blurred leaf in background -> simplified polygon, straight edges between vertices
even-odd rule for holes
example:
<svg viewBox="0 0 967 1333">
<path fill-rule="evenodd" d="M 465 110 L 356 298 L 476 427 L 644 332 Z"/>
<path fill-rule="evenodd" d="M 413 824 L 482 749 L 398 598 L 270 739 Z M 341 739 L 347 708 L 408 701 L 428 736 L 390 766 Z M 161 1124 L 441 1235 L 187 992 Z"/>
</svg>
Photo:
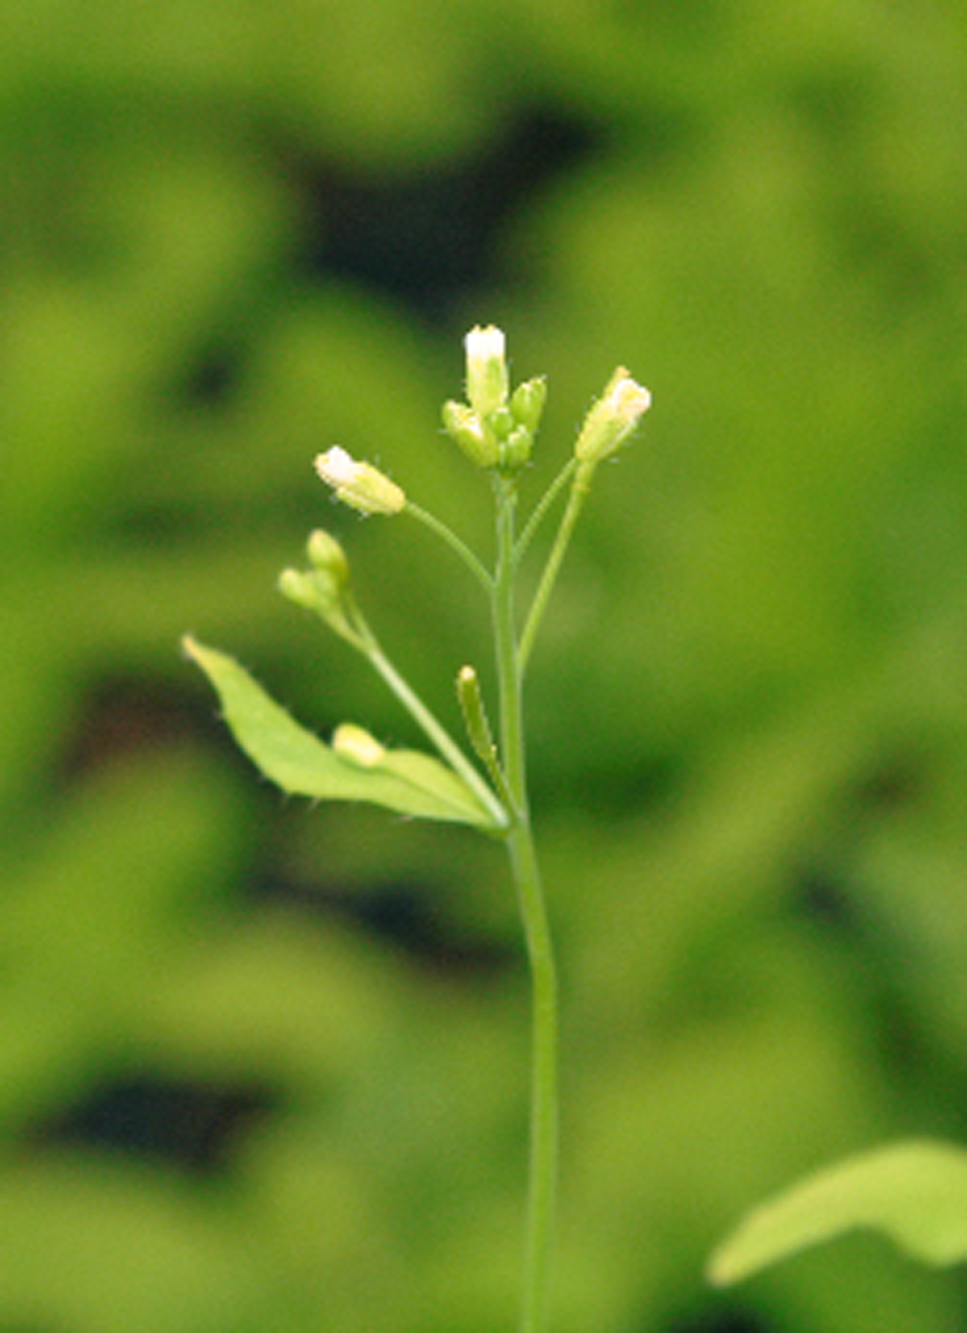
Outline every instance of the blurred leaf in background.
<svg viewBox="0 0 967 1333">
<path fill-rule="evenodd" d="M 550 376 L 533 494 L 565 458 L 589 397 L 619 362 L 655 391 L 649 442 L 604 476 L 531 669 L 532 764 L 565 977 L 567 1091 L 558 1328 L 675 1333 L 948 1333 L 964 1316 L 957 1276 L 921 1273 L 872 1241 L 806 1257 L 726 1298 L 701 1284 L 709 1243 L 753 1201 L 821 1161 L 902 1134 L 967 1138 L 964 681 L 967 21 L 958 5 L 572 4 L 414 0 L 91 3 L 7 5 L 0 24 L 0 553 L 0 978 L 0 1328 L 32 1333 L 497 1332 L 515 1317 L 526 1104 L 526 995 L 514 914 L 497 856 L 458 829 L 428 829 L 367 810 L 285 804 L 239 760 L 175 645 L 186 629 L 229 649 L 318 731 L 353 715 L 394 746 L 416 739 L 390 699 L 273 589 L 314 525 L 338 528 L 379 635 L 430 698 L 451 699 L 453 672 L 485 642 L 464 571 L 446 569 L 425 534 L 330 511 L 310 458 L 334 443 L 374 462 L 483 545 L 489 519 L 472 474 L 438 434 L 438 405 L 458 388 L 463 331 L 491 319 L 507 329 L 516 372 Z"/>
</svg>

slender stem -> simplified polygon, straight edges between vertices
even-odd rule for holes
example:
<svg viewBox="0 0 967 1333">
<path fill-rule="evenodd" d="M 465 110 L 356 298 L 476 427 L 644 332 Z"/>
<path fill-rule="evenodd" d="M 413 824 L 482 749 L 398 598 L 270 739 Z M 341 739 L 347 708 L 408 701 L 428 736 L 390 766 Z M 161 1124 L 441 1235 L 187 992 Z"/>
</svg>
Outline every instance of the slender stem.
<svg viewBox="0 0 967 1333">
<path fill-rule="evenodd" d="M 510 817 L 502 804 L 460 747 L 391 663 L 368 628 L 364 625 L 365 641 L 361 648 L 371 664 L 425 733 L 442 757 L 474 793 L 502 830 L 508 827 Z"/>
<path fill-rule="evenodd" d="M 531 606 L 520 641 L 519 652 L 521 673 L 525 671 L 537 630 L 549 600 L 579 515 L 590 490 L 590 480 L 592 469 L 585 465 L 578 468 L 573 480 L 570 496 L 554 542 Z"/>
<path fill-rule="evenodd" d="M 523 531 L 517 541 L 515 554 L 518 562 L 522 559 L 547 512 L 578 466 L 580 461 L 573 455 L 552 482 L 534 509 Z"/>
<path fill-rule="evenodd" d="M 521 660 L 517 645 L 514 602 L 516 482 L 510 478 L 495 478 L 497 505 L 497 561 L 493 603 L 497 666 L 500 695 L 503 769 L 513 802 L 512 821 L 506 840 L 521 913 L 530 969 L 532 992 L 532 1054 L 527 1238 L 520 1333 L 544 1333 L 548 1327 L 550 1263 L 553 1236 L 557 1175 L 558 1137 L 557 1048 L 558 1007 L 556 971 L 543 892 L 530 821 L 526 779 Z"/>
<path fill-rule="evenodd" d="M 497 557 L 493 603 L 494 631 L 500 706 L 500 724 L 503 764 L 509 785 L 521 810 L 526 808 L 526 778 L 523 730 L 523 703 L 518 654 L 514 590 L 516 570 L 515 548 L 516 480 L 498 475 L 494 479 L 497 510 L 497 528 L 496 539 Z"/>
<path fill-rule="evenodd" d="M 443 522 L 411 500 L 407 500 L 405 511 L 422 523 L 450 546 L 470 570 L 489 596 L 493 594 L 493 579 L 482 563 L 465 542 L 460 538 Z"/>
<path fill-rule="evenodd" d="M 558 1007 L 556 969 L 543 892 L 529 820 L 525 819 L 514 826 L 507 841 L 525 929 L 532 984 L 532 1044 L 528 1221 L 521 1333 L 543 1333 L 549 1326 L 550 1262 L 553 1239 L 557 1181 L 558 1135 L 558 1092 L 557 1087 Z"/>
</svg>

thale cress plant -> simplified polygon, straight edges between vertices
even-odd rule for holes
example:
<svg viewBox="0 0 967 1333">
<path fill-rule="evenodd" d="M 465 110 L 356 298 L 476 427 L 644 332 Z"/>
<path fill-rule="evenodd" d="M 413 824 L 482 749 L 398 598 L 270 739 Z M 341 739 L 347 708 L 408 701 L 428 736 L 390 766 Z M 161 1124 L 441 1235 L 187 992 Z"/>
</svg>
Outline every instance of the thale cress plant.
<svg viewBox="0 0 967 1333">
<path fill-rule="evenodd" d="M 649 392 L 619 367 L 586 416 L 569 459 L 522 524 L 518 515 L 520 483 L 530 460 L 546 397 L 545 379 L 532 377 L 511 388 L 502 331 L 478 326 L 466 336 L 466 398 L 444 404 L 443 423 L 447 434 L 489 482 L 495 513 L 494 555 L 489 566 L 445 523 L 419 506 L 387 475 L 336 446 L 315 458 L 316 472 L 341 502 L 365 515 L 408 515 L 426 525 L 467 565 L 490 606 L 497 680 L 496 724 L 493 728 L 474 666 L 462 666 L 456 681 L 470 752 L 458 744 L 390 661 L 355 599 L 347 556 L 335 538 L 320 529 L 310 534 L 306 568 L 284 570 L 278 582 L 282 594 L 313 612 L 372 666 L 418 724 L 435 754 L 385 747 L 362 727 L 348 723 L 338 726 L 327 744 L 297 723 L 231 658 L 186 637 L 184 649 L 210 678 L 237 743 L 265 775 L 289 793 L 320 799 L 369 801 L 405 815 L 467 824 L 505 844 L 519 904 L 532 985 L 532 1056 L 528 1203 L 520 1333 L 541 1333 L 550 1326 L 550 1262 L 554 1222 L 558 1145 L 558 1006 L 555 961 L 528 800 L 523 687 L 531 652 L 578 518 L 601 464 L 624 447 L 652 402 Z M 519 616 L 516 593 L 519 571 L 537 533 L 559 498 L 564 506 L 531 602 Z"/>
</svg>

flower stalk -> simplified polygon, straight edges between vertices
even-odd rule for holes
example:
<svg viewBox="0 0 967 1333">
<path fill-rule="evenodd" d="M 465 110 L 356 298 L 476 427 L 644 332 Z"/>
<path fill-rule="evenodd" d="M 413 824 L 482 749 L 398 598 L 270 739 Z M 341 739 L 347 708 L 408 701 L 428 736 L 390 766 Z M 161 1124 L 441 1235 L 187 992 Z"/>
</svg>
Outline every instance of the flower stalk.
<svg viewBox="0 0 967 1333">
<path fill-rule="evenodd" d="M 530 813 L 524 717 L 524 678 L 536 637 L 597 468 L 624 445 L 651 404 L 650 394 L 619 367 L 584 421 L 572 454 L 518 533 L 519 487 L 530 459 L 547 392 L 544 378 L 528 379 L 511 391 L 503 332 L 489 325 L 466 336 L 466 402 L 444 405 L 444 429 L 471 462 L 490 476 L 495 506 L 495 552 L 492 571 L 449 526 L 414 503 L 394 481 L 367 462 L 358 462 L 338 445 L 317 456 L 314 467 L 338 500 L 365 516 L 409 513 L 437 536 L 464 563 L 489 600 L 499 704 L 495 741 L 476 671 L 467 665 L 457 675 L 457 689 L 474 763 L 385 654 L 353 596 L 349 564 L 341 545 L 325 531 L 313 532 L 307 545 L 308 570 L 284 569 L 278 587 L 293 603 L 311 611 L 366 659 L 426 735 L 439 757 L 387 748 L 361 727 L 346 723 L 336 729 L 329 748 L 293 721 L 229 658 L 189 641 L 187 649 L 218 688 L 239 743 L 268 776 L 288 791 L 326 799 L 363 799 L 415 817 L 459 820 L 504 840 L 518 902 L 531 983 L 531 1066 L 528 1193 L 520 1333 L 548 1333 L 551 1307 L 551 1270 L 558 1168 L 558 992 L 555 957 Z M 519 569 L 547 515 L 566 490 L 567 501 L 521 631 L 516 600 Z"/>
<path fill-rule="evenodd" d="M 342 501 L 365 513 L 409 513 L 441 539 L 464 562 L 490 601 L 499 701 L 499 745 L 494 742 L 475 670 L 465 666 L 458 675 L 457 689 L 472 750 L 491 778 L 488 784 L 385 656 L 354 605 L 347 616 L 348 595 L 342 578 L 340 602 L 325 611 L 334 628 L 341 629 L 340 618 L 349 622 L 349 635 L 423 729 L 441 755 L 493 815 L 505 841 L 521 919 L 531 981 L 531 1077 L 527 1219 L 520 1333 L 547 1333 L 551 1304 L 551 1270 L 558 1169 L 558 987 L 554 950 L 531 819 L 527 781 L 523 686 L 533 646 L 596 470 L 624 445 L 651 404 L 651 395 L 620 367 L 590 410 L 579 433 L 572 456 L 539 501 L 519 536 L 517 531 L 518 489 L 523 469 L 529 461 L 547 392 L 542 377 L 523 382 L 511 393 L 503 332 L 491 326 L 472 330 L 466 337 L 466 402 L 447 402 L 443 410 L 444 429 L 473 464 L 491 475 L 495 505 L 495 559 L 493 573 L 447 525 L 411 501 L 398 486 L 368 464 L 356 462 L 335 448 L 315 460 L 318 472 Z M 568 499 L 521 633 L 518 628 L 515 592 L 519 568 L 537 532 L 558 497 L 569 486 Z M 366 756 L 370 751 L 354 733 L 349 740 Z M 327 568 L 337 564 L 337 555 L 330 553 Z"/>
<path fill-rule="evenodd" d="M 556 964 L 530 814 L 526 774 L 526 755 L 523 713 L 523 664 L 518 646 L 515 607 L 517 480 L 499 477 L 495 480 L 497 556 L 493 605 L 493 620 L 500 706 L 503 769 L 513 806 L 506 842 L 523 927 L 531 980 L 531 1079 L 529 1176 L 525 1258 L 520 1333 L 543 1333 L 549 1317 L 551 1264 L 558 1168 L 558 1010 Z"/>
</svg>

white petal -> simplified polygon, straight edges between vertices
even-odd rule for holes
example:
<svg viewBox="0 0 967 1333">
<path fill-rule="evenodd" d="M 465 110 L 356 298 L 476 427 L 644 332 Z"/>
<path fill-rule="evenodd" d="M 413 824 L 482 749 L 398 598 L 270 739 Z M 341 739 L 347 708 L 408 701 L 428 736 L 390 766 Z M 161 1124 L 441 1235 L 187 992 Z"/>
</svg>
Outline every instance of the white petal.
<svg viewBox="0 0 967 1333">
<path fill-rule="evenodd" d="M 360 465 L 352 459 L 350 453 L 336 445 L 323 454 L 318 455 L 315 460 L 315 467 L 322 480 L 335 488 L 351 485 L 358 478 Z"/>
</svg>

